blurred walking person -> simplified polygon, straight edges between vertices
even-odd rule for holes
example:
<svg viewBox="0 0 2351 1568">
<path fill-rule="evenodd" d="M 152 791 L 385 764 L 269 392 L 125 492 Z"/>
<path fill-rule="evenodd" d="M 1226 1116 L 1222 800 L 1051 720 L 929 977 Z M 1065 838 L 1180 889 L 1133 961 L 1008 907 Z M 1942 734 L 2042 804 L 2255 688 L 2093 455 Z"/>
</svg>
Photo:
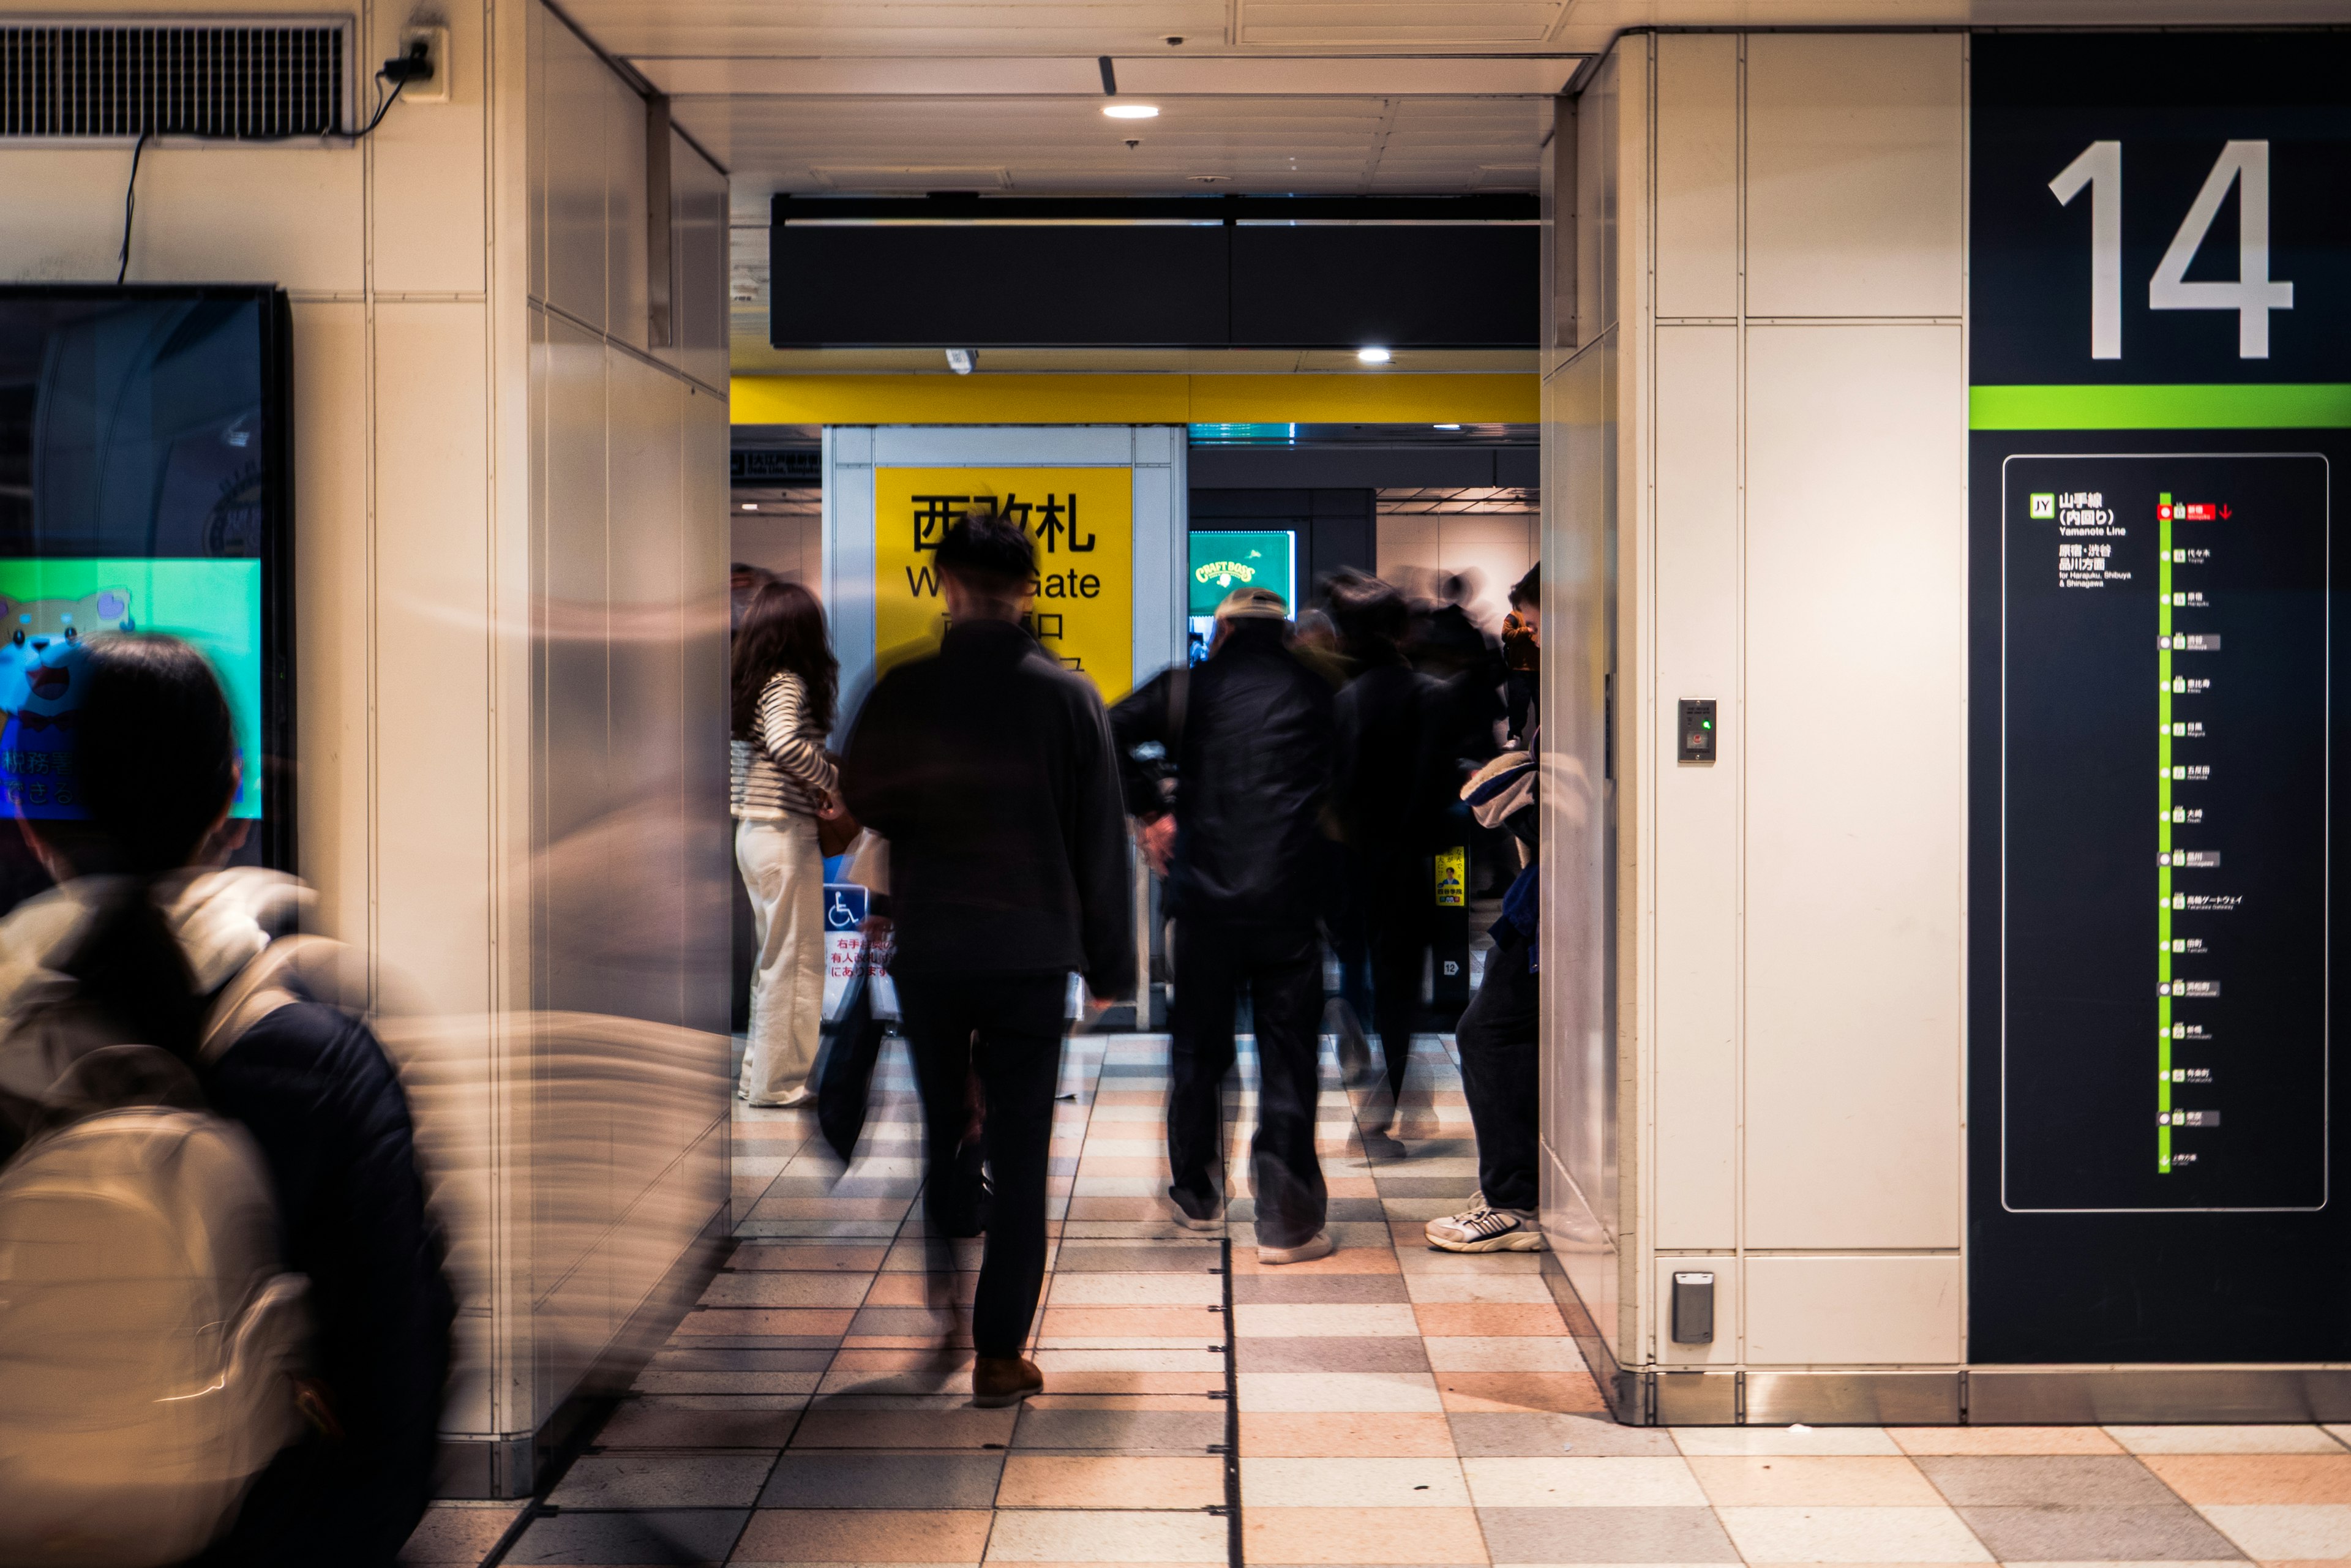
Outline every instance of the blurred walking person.
<svg viewBox="0 0 2351 1568">
<path fill-rule="evenodd" d="M 1090 683 L 1050 656 L 1021 624 L 1037 591 L 1036 549 L 1019 527 L 978 511 L 946 530 L 935 556 L 950 623 L 936 654 L 895 666 L 878 684 L 853 724 L 842 775 L 848 808 L 889 842 L 897 946 L 892 969 L 925 1110 L 927 1160 L 925 1220 L 935 1246 L 958 1222 L 956 1154 L 970 1124 L 967 1086 L 976 1069 L 985 1099 L 984 1148 L 994 1187 L 972 1323 L 975 1404 L 1006 1406 L 1042 1390 L 1042 1374 L 1023 1354 L 1044 1276 L 1049 1148 L 1064 1030 L 1068 975 L 1076 970 L 1097 998 L 1123 992 L 1134 977 L 1125 825 L 1105 713 Z"/>
<path fill-rule="evenodd" d="M 1128 807 L 1143 823 L 1142 839 L 1169 879 L 1176 980 L 1167 1131 L 1175 1217 L 1190 1229 L 1212 1229 L 1222 1223 L 1225 1205 L 1214 1173 L 1221 1155 L 1221 1082 L 1234 1065 L 1237 995 L 1250 993 L 1259 1064 L 1259 1123 L 1251 1148 L 1259 1262 L 1282 1265 L 1330 1254 L 1326 1187 L 1315 1145 L 1322 951 L 1317 925 L 1326 874 L 1322 814 L 1329 787 L 1333 734 L 1332 686 L 1285 646 L 1286 605 L 1277 593 L 1242 588 L 1219 604 L 1211 653 L 1196 669 L 1167 671 L 1116 706 L 1111 725 L 1126 773 Z M 1155 780 L 1132 763 L 1135 751 L 1155 742 L 1173 767 L 1175 806 L 1168 811 Z"/>
<path fill-rule="evenodd" d="M 747 1044 L 737 1094 L 756 1107 L 799 1105 L 813 1098 L 808 1080 L 817 1060 L 824 999 L 826 936 L 822 915 L 823 864 L 818 822 L 839 814 L 837 773 L 823 747 L 835 710 L 838 663 L 831 650 L 823 612 L 811 592 L 798 584 L 770 580 L 754 592 L 733 648 L 730 793 L 737 864 L 752 905 L 756 952 Z"/>
<path fill-rule="evenodd" d="M 1385 1064 L 1386 1103 L 1374 1109 L 1364 1134 L 1368 1149 L 1401 1158 L 1402 1146 L 1387 1134 L 1401 1104 L 1412 1034 L 1420 1018 L 1423 966 L 1434 934 L 1434 874 L 1430 852 L 1445 805 L 1446 786 L 1433 738 L 1432 683 L 1410 668 L 1398 646 L 1407 624 L 1407 606 L 1396 590 L 1377 580 L 1353 575 L 1333 580 L 1329 601 L 1346 653 L 1359 672 L 1337 697 L 1333 801 L 1347 847 L 1350 895 L 1369 947 L 1373 982 L 1372 1012 Z"/>
<path fill-rule="evenodd" d="M 368 1025 L 308 988 L 298 956 L 319 938 L 282 939 L 306 894 L 283 873 L 218 864 L 243 839 L 230 815 L 241 775 L 230 710 L 217 677 L 197 651 L 170 636 L 112 634 L 91 639 L 68 658 L 71 755 L 49 753 L 47 774 L 80 781 L 71 807 L 10 778 L 24 837 L 60 885 L 0 921 L 0 1226 L 15 1241 L 50 1227 L 46 1247 L 0 1251 L 0 1444 L 21 1442 L 35 1395 L 107 1333 L 119 1340 L 70 1406 L 67 1452 L 117 1416 L 120 1445 L 62 1479 L 40 1503 L 107 1483 L 92 1471 L 157 1453 L 110 1508 L 68 1533 L 90 1555 L 55 1556 L 57 1538 L 26 1545 L 25 1499 L 0 1510 L 0 1561 L 160 1561 L 167 1556 L 100 1553 L 106 1529 L 144 1519 L 151 1550 L 171 1540 L 157 1499 L 192 1498 L 191 1479 L 263 1435 L 251 1426 L 214 1434 L 201 1454 L 153 1446 L 159 1427 L 187 1441 L 228 1404 L 271 1421 L 262 1458 L 289 1434 L 199 1563 L 244 1568 L 333 1563 L 390 1567 L 430 1499 L 455 1307 L 417 1163 L 408 1099 Z M 310 1340 L 274 1418 L 258 1385 L 285 1369 L 253 1365 L 253 1303 L 207 1276 L 227 1263 L 302 1278 Z M 52 1186 L 22 1202 L 11 1175 L 66 1168 L 78 1148 L 104 1152 L 73 1239 L 112 1238 L 119 1248 L 77 1277 L 57 1231 L 71 1196 Z M 176 1278 L 133 1279 L 133 1242 L 152 1259 L 158 1228 L 176 1243 Z M 166 1335 L 133 1331 L 175 1303 L 213 1301 L 220 1310 Z M 169 1393 L 137 1386 L 160 1373 L 199 1368 L 216 1362 L 210 1386 Z M 80 1290 L 101 1297 L 78 1324 L 43 1309 L 42 1294 Z M 29 1322 L 60 1332 L 48 1343 L 25 1343 Z M 126 1184 L 160 1203 L 127 1206 Z"/>
</svg>

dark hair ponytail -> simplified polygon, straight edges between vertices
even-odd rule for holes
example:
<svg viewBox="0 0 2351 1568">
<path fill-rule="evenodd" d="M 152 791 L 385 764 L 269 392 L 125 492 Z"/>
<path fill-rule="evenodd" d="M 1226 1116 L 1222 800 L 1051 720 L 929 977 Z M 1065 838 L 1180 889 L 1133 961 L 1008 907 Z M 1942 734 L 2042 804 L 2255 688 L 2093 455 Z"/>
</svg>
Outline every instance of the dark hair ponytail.
<svg viewBox="0 0 2351 1568">
<path fill-rule="evenodd" d="M 82 875 L 107 874 L 124 879 L 101 898 L 89 928 L 61 968 L 77 981 L 78 1002 L 100 1015 L 124 1038 L 192 1058 L 198 1045 L 206 1006 L 179 944 L 154 900 L 156 881 L 195 862 L 235 792 L 238 774 L 234 726 L 221 684 L 201 653 L 177 638 L 152 634 L 111 634 L 91 639 L 78 657 L 74 750 L 87 821 L 32 824 Z"/>
</svg>

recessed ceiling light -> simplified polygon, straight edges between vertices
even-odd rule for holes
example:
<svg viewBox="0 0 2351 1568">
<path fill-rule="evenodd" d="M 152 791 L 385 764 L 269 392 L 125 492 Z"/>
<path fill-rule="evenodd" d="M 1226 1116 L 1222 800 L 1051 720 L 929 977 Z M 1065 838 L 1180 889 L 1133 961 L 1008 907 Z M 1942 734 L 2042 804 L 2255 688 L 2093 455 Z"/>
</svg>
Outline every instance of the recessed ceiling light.
<svg viewBox="0 0 2351 1568">
<path fill-rule="evenodd" d="M 1368 364 L 1385 364 L 1392 361 L 1392 351 L 1385 347 L 1371 346 L 1359 349 L 1357 356 L 1360 361 Z"/>
<path fill-rule="evenodd" d="M 967 349 L 946 349 L 944 353 L 950 371 L 958 375 L 968 375 L 976 369 L 977 351 Z"/>
<path fill-rule="evenodd" d="M 758 503 L 752 502 L 742 503 L 740 509 L 747 512 L 756 511 L 759 508 Z"/>
<path fill-rule="evenodd" d="M 1464 427 L 1458 423 L 1438 423 L 1433 426 L 1436 430 L 1451 431 L 1458 431 Z"/>
<path fill-rule="evenodd" d="M 1103 114 L 1113 119 L 1129 120 L 1142 120 L 1155 118 L 1160 113 L 1157 106 L 1137 103 L 1113 103 L 1103 107 Z"/>
</svg>

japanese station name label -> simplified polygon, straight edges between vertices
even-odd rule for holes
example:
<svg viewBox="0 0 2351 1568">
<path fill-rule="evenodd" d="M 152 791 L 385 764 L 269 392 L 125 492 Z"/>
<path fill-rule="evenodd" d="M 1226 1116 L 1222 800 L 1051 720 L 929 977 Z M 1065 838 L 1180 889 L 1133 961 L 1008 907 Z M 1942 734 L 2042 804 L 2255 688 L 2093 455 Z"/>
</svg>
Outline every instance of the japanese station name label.
<svg viewBox="0 0 2351 1568">
<path fill-rule="evenodd" d="M 1131 687 L 1133 672 L 1133 471 L 1128 468 L 881 468 L 875 473 L 875 645 L 883 668 L 935 649 L 946 624 L 935 554 L 947 528 L 975 507 L 990 508 L 1020 527 L 1035 543 L 1038 564 L 1037 596 L 1028 625 L 1044 648 L 1066 666 L 1088 675 L 1105 700 L 1115 700 Z"/>
</svg>

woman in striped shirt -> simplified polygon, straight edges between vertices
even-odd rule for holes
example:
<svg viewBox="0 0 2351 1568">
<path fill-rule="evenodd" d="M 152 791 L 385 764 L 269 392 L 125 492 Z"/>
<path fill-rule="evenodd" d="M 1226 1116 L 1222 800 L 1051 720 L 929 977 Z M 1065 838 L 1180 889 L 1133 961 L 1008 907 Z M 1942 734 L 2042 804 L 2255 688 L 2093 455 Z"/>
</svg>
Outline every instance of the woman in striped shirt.
<svg viewBox="0 0 2351 1568">
<path fill-rule="evenodd" d="M 732 682 L 731 810 L 737 820 L 736 857 L 753 907 L 758 954 L 752 982 L 748 1040 L 738 1094 L 759 1107 L 800 1104 L 814 1098 L 809 1080 L 818 1051 L 826 970 L 822 904 L 823 869 L 817 820 L 839 813 L 837 773 L 822 745 L 834 716 L 838 664 L 831 651 L 823 612 L 812 594 L 796 583 L 770 581 L 754 594 L 734 643 Z"/>
</svg>

